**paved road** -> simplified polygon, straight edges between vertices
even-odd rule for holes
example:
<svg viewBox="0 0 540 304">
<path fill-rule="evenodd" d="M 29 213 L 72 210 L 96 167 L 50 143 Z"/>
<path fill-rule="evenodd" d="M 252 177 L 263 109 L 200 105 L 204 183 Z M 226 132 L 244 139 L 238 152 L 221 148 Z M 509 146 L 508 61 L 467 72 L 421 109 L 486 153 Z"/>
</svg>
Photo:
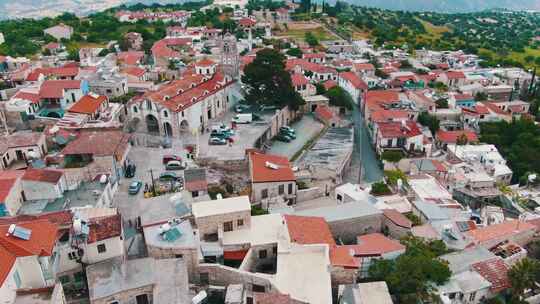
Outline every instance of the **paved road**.
<svg viewBox="0 0 540 304">
<path fill-rule="evenodd" d="M 318 134 L 324 127 L 324 125 L 316 120 L 312 115 L 305 114 L 301 120 L 291 125 L 296 131 L 297 138 L 294 140 L 288 143 L 277 141 L 272 141 L 272 146 L 268 152 L 268 153 L 286 156 L 290 159 L 295 154 L 302 149 L 305 144 L 312 138 Z"/>
<path fill-rule="evenodd" d="M 376 154 L 371 144 L 367 129 L 364 123 L 363 117 L 360 112 L 358 107 L 355 105 L 353 112 L 353 117 L 355 132 L 354 131 L 355 142 L 351 164 L 352 168 L 357 170 L 360 163 L 362 166 L 362 182 L 370 183 L 378 181 L 383 178 L 383 171 L 379 166 L 379 162 Z M 358 182 L 357 174 L 354 182 Z"/>
</svg>

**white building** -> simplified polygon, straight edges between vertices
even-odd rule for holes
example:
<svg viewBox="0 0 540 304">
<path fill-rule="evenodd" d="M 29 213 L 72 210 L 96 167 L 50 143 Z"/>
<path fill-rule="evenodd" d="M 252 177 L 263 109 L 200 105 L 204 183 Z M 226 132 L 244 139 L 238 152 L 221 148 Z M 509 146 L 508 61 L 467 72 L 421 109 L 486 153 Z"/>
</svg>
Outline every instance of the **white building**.
<svg viewBox="0 0 540 304">
<path fill-rule="evenodd" d="M 364 94 L 368 89 L 367 84 L 358 76 L 352 72 L 343 72 L 338 74 L 338 85 L 350 94 L 355 104 L 360 105 L 364 98 Z"/>
</svg>

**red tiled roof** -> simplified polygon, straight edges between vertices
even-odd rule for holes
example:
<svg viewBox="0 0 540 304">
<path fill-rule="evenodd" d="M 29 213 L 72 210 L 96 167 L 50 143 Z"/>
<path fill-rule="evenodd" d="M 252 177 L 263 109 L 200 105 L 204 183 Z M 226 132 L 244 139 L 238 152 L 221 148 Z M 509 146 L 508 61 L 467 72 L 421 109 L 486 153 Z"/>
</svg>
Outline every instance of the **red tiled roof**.
<svg viewBox="0 0 540 304">
<path fill-rule="evenodd" d="M 457 100 L 470 100 L 475 98 L 472 95 L 468 94 L 455 94 L 454 97 Z"/>
<path fill-rule="evenodd" d="M 151 49 L 153 56 L 158 57 L 163 57 L 174 58 L 180 56 L 180 52 L 174 50 L 169 47 L 174 46 L 190 46 L 192 42 L 192 38 L 165 38 L 156 42 L 155 42 Z"/>
<path fill-rule="evenodd" d="M 139 61 L 143 59 L 145 55 L 144 52 L 140 51 L 128 51 L 126 52 L 120 52 L 117 57 L 119 61 L 123 61 L 125 64 L 130 65 L 136 65 Z"/>
<path fill-rule="evenodd" d="M 107 101 L 107 96 L 98 95 L 96 99 L 90 95 L 85 95 L 68 109 L 68 112 L 86 114 L 95 114 L 101 106 L 101 105 Z"/>
<path fill-rule="evenodd" d="M 89 229 L 88 244 L 92 243 L 115 237 L 119 237 L 122 232 L 121 218 L 119 214 L 115 215 L 91 219 L 89 225 Z"/>
<path fill-rule="evenodd" d="M 186 185 L 186 190 L 191 191 L 196 191 L 207 190 L 208 186 L 208 184 L 206 180 L 200 180 L 198 181 L 190 181 L 185 183 Z"/>
<path fill-rule="evenodd" d="M 396 225 L 404 228 L 408 228 L 408 229 L 412 228 L 412 222 L 406 217 L 395 209 L 384 209 L 383 211 L 383 215 L 392 222 Z"/>
<path fill-rule="evenodd" d="M 326 74 L 331 73 L 335 74 L 336 70 L 332 68 L 325 66 L 321 64 L 315 63 L 310 62 L 305 59 L 293 58 L 294 59 L 289 59 L 286 61 L 286 65 L 285 69 L 289 71 L 294 69 L 296 66 L 300 66 L 303 71 L 310 71 L 322 74 Z"/>
<path fill-rule="evenodd" d="M 490 111 L 496 114 L 501 115 L 509 116 L 510 114 L 507 112 L 498 107 L 495 103 L 489 102 L 483 102 L 481 103 L 489 109 L 489 111 Z"/>
<path fill-rule="evenodd" d="M 20 99 L 29 101 L 35 104 L 39 103 L 40 99 L 40 97 L 38 93 L 33 93 L 29 92 L 19 91 L 11 98 L 14 99 Z"/>
<path fill-rule="evenodd" d="M 334 240 L 327 222 L 321 217 L 300 216 L 290 215 L 283 215 L 287 225 L 291 242 L 302 244 L 325 244 L 329 245 L 330 263 L 335 266 L 350 267 L 358 267 L 357 261 L 351 256 L 349 251 L 346 246 L 337 246 Z"/>
<path fill-rule="evenodd" d="M 196 62 L 195 65 L 198 66 L 203 67 L 207 67 L 212 66 L 216 64 L 217 63 L 212 60 L 207 58 L 203 58 L 202 60 Z"/>
<path fill-rule="evenodd" d="M 256 21 L 250 18 L 246 17 L 243 18 L 239 20 L 239 24 L 243 27 L 251 27 L 255 25 L 256 23 Z"/>
<path fill-rule="evenodd" d="M 463 135 L 464 134 L 467 138 L 468 142 L 478 142 L 478 138 L 475 132 L 466 130 L 450 131 L 439 130 L 436 134 L 436 138 L 440 141 L 446 143 L 456 143 L 459 137 Z"/>
<path fill-rule="evenodd" d="M 318 117 L 326 121 L 331 121 L 334 116 L 333 112 L 326 106 L 322 105 L 321 105 L 316 108 L 315 112 Z"/>
<path fill-rule="evenodd" d="M 324 82 L 323 85 L 326 90 L 328 90 L 332 88 L 337 86 L 338 85 L 336 81 L 332 80 L 328 80 Z"/>
<path fill-rule="evenodd" d="M 291 75 L 291 79 L 293 86 L 297 86 L 306 85 L 310 82 L 309 81 L 304 75 L 297 73 L 295 73 Z"/>
<path fill-rule="evenodd" d="M 256 153 L 251 153 L 249 156 L 250 161 L 251 173 L 251 178 L 254 183 L 270 182 L 291 181 L 295 181 L 296 179 L 290 163 L 287 157 L 275 155 Z M 266 166 L 267 162 L 278 166 L 278 169 L 273 169 Z"/>
<path fill-rule="evenodd" d="M 284 215 L 290 238 L 292 242 L 300 244 L 327 244 L 332 246 L 336 244 L 327 223 L 323 217 L 298 216 L 292 215 Z"/>
<path fill-rule="evenodd" d="M 69 77 L 76 77 L 79 73 L 79 66 L 64 66 L 62 67 L 39 68 L 34 69 L 27 77 L 26 80 L 29 81 L 37 81 L 40 74 L 42 74 L 47 77 L 52 76 L 64 78 Z"/>
<path fill-rule="evenodd" d="M 375 122 L 382 122 L 394 120 L 398 120 L 407 119 L 409 116 L 409 112 L 408 112 L 404 110 L 389 110 L 383 109 L 381 110 L 377 110 L 372 113 L 371 114 L 371 119 Z"/>
<path fill-rule="evenodd" d="M 377 105 L 397 102 L 401 99 L 399 99 L 399 94 L 397 91 L 383 90 L 375 90 L 371 91 L 366 92 L 366 104 Z"/>
<path fill-rule="evenodd" d="M 81 80 L 47 80 L 42 83 L 40 89 L 39 94 L 41 98 L 63 98 L 64 90 L 71 89 L 81 89 Z"/>
<path fill-rule="evenodd" d="M 3 284 L 11 271 L 15 263 L 16 257 L 5 248 L 4 247 L 0 245 L 0 286 L 3 286 Z"/>
<path fill-rule="evenodd" d="M 0 225 L 0 247 L 4 247 L 8 251 L 15 256 L 19 257 L 36 255 L 39 256 L 51 256 L 57 239 L 58 226 L 45 219 L 16 223 L 16 225 L 31 230 L 31 235 L 29 240 L 24 240 L 7 234 L 10 224 Z"/>
<path fill-rule="evenodd" d="M 253 293 L 254 295 L 255 303 L 260 304 L 308 304 L 308 303 L 296 300 L 291 298 L 290 295 L 284 294 L 278 293 L 280 292 L 272 291 L 274 292 L 266 293 L 255 292 Z"/>
<path fill-rule="evenodd" d="M 138 77 L 138 78 L 144 76 L 146 72 L 145 69 L 138 67 L 129 67 L 122 70 L 123 73 L 133 76 Z"/>
<path fill-rule="evenodd" d="M 44 219 L 49 221 L 54 224 L 58 225 L 61 229 L 62 227 L 66 228 L 71 227 L 72 223 L 72 214 L 68 209 L 59 211 L 40 213 L 36 215 L 19 215 L 11 217 L 0 217 L 0 225 L 15 224 L 19 222 L 28 222 L 38 220 L 42 220 Z"/>
<path fill-rule="evenodd" d="M 346 80 L 353 85 L 356 89 L 360 89 L 367 90 L 368 88 L 367 84 L 359 77 L 354 73 L 352 72 L 343 72 L 339 74 L 339 77 Z"/>
<path fill-rule="evenodd" d="M 417 123 L 413 121 L 406 121 L 405 123 L 406 127 L 405 128 L 401 122 L 397 122 L 392 121 L 392 122 L 377 122 L 378 129 L 380 133 L 383 138 L 391 138 L 406 137 L 408 138 L 421 135 L 422 133 L 419 128 Z"/>
<path fill-rule="evenodd" d="M 375 69 L 374 65 L 370 63 L 354 63 L 353 66 L 356 71 L 374 71 Z"/>
<path fill-rule="evenodd" d="M 96 156 L 110 156 L 115 155 L 119 159 L 124 153 L 128 146 L 130 135 L 118 130 L 101 130 L 99 131 L 89 131 L 81 132 L 78 138 L 68 143 L 66 147 L 62 150 L 62 154 L 66 155 L 83 154 L 88 154 Z"/>
<path fill-rule="evenodd" d="M 489 260 L 476 263 L 472 265 L 472 268 L 493 285 L 489 288 L 493 293 L 497 293 L 506 289 L 511 286 L 510 281 L 508 277 L 508 267 L 501 258 L 497 257 Z"/>
<path fill-rule="evenodd" d="M 60 44 L 56 42 L 51 42 L 43 46 L 43 48 L 48 49 L 56 49 L 60 48 Z"/>
<path fill-rule="evenodd" d="M 0 179 L 0 203 L 4 203 L 6 199 L 11 192 L 17 181 L 17 179 Z"/>
<path fill-rule="evenodd" d="M 249 250 L 239 250 L 235 251 L 224 251 L 223 254 L 223 258 L 227 260 L 235 260 L 242 261 L 245 257 L 248 251 Z"/>
<path fill-rule="evenodd" d="M 468 235 L 474 239 L 478 243 L 483 243 L 492 241 L 497 240 L 501 240 L 507 239 L 515 235 L 531 230 L 536 230 L 536 226 L 530 223 L 516 220 L 510 220 L 497 224 L 491 225 L 473 230 L 467 231 Z"/>
<path fill-rule="evenodd" d="M 447 71 L 446 74 L 447 78 L 450 79 L 463 79 L 465 78 L 465 74 L 463 72 L 459 71 Z"/>
<path fill-rule="evenodd" d="M 61 171 L 49 169 L 38 169 L 30 168 L 25 171 L 25 172 L 22 178 L 22 180 L 43 182 L 56 184 L 62 178 L 63 174 L 63 172 Z"/>
<path fill-rule="evenodd" d="M 373 234 L 368 234 L 357 237 L 357 245 L 347 245 L 348 249 L 354 251 L 354 257 L 376 256 L 380 256 L 384 254 L 399 251 L 404 251 L 406 247 L 399 242 L 399 241 L 388 238 L 380 233 L 371 233 Z"/>
<path fill-rule="evenodd" d="M 323 59 L 327 56 L 326 55 L 325 53 L 304 53 L 302 56 L 302 58 L 306 59 L 319 58 Z"/>
</svg>

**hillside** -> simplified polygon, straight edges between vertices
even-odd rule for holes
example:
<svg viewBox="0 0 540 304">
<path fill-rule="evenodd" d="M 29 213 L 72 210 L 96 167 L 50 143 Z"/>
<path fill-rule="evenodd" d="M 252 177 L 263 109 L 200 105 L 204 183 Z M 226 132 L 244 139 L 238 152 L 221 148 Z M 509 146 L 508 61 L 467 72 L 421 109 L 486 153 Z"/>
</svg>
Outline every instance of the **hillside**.
<svg viewBox="0 0 540 304">
<path fill-rule="evenodd" d="M 488 9 L 501 8 L 513 10 L 540 10 L 540 0 L 441 0 L 437 1 L 429 0 L 350 0 L 349 3 L 356 5 L 373 7 L 393 10 L 416 11 L 428 11 L 453 13 L 458 12 L 469 12 L 480 11 Z"/>
</svg>

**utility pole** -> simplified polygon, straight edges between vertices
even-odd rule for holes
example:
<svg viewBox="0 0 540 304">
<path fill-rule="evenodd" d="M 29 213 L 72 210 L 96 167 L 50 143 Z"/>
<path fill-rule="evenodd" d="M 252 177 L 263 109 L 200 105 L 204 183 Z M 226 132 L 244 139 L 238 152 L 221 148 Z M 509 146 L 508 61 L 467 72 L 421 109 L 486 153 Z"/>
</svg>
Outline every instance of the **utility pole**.
<svg viewBox="0 0 540 304">
<path fill-rule="evenodd" d="M 153 171 L 151 168 L 149 171 L 151 176 L 151 180 L 152 188 L 153 195 L 155 198 L 156 194 L 155 184 L 154 182 Z"/>
</svg>

